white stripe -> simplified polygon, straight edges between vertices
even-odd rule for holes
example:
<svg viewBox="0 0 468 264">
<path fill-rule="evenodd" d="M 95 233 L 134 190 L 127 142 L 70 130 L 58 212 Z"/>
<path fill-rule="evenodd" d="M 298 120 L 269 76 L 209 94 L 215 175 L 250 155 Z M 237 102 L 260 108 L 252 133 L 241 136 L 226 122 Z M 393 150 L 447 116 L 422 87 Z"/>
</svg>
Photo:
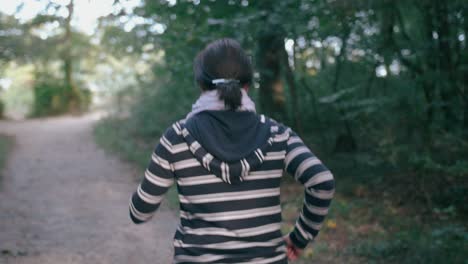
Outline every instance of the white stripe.
<svg viewBox="0 0 468 264">
<path fill-rule="evenodd" d="M 272 215 L 276 214 L 281 213 L 281 206 L 272 206 L 270 207 L 259 208 L 246 210 L 231 211 L 216 213 L 198 213 L 192 214 L 188 212 L 181 210 L 180 213 L 180 217 L 190 220 L 193 219 L 202 219 L 208 221 L 223 221 L 243 219 L 253 218 L 261 216 Z"/>
<path fill-rule="evenodd" d="M 145 172 L 145 177 L 147 180 L 155 185 L 162 187 L 170 187 L 173 183 L 174 180 L 172 179 L 168 179 L 160 177 L 150 172 L 148 168 Z"/>
<path fill-rule="evenodd" d="M 303 141 L 297 136 L 292 136 L 290 137 L 289 138 L 289 139 L 287 143 L 287 145 L 290 145 L 294 143 L 302 143 L 303 145 Z"/>
<path fill-rule="evenodd" d="M 286 255 L 284 254 L 282 254 L 272 258 L 256 258 L 251 260 L 253 261 L 238 263 L 239 264 L 253 264 L 251 263 L 258 264 L 266 264 L 274 262 L 282 259 L 286 257 Z M 282 246 L 283 248 L 285 247 L 283 246 Z"/>
<path fill-rule="evenodd" d="M 258 159 L 258 160 L 262 161 L 262 160 L 258 153 L 257 154 L 257 150 L 254 151 L 254 152 L 256 155 Z"/>
<path fill-rule="evenodd" d="M 179 170 L 193 167 L 200 166 L 200 163 L 194 158 L 190 158 L 192 159 L 188 159 L 180 161 L 173 163 L 173 166 L 174 170 Z"/>
<path fill-rule="evenodd" d="M 221 171 L 221 175 L 224 182 L 227 182 L 226 178 L 225 163 L 223 162 L 221 162 L 220 167 Z"/>
<path fill-rule="evenodd" d="M 194 204 L 214 202 L 231 201 L 251 199 L 267 197 L 276 196 L 280 195 L 280 188 L 270 188 L 268 189 L 262 189 L 249 191 L 231 192 L 226 192 L 210 194 L 198 195 L 193 195 L 189 196 L 179 195 L 180 202 L 185 203 L 189 203 Z"/>
<path fill-rule="evenodd" d="M 295 173 L 295 179 L 299 179 L 303 175 L 304 171 L 315 165 L 321 164 L 321 161 L 316 157 L 309 157 L 301 162 L 297 169 Z"/>
<path fill-rule="evenodd" d="M 201 147 L 199 143 L 196 141 L 194 141 L 190 146 L 190 151 L 191 149 L 192 153 L 194 153 Z"/>
<path fill-rule="evenodd" d="M 305 191 L 310 195 L 317 198 L 325 200 L 328 200 L 333 198 L 335 191 L 336 190 L 318 190 L 311 188 L 306 188 Z"/>
<path fill-rule="evenodd" d="M 174 246 L 184 248 L 189 247 L 205 248 L 214 249 L 237 249 L 255 247 L 264 247 L 275 246 L 282 241 L 284 240 L 281 236 L 280 238 L 276 238 L 266 242 L 254 242 L 236 241 L 232 241 L 220 243 L 210 244 L 187 244 L 180 240 L 174 240 Z"/>
<path fill-rule="evenodd" d="M 265 116 L 262 114 L 260 117 L 260 119 L 261 123 L 265 123 Z"/>
<path fill-rule="evenodd" d="M 162 138 L 161 136 L 160 143 L 172 154 L 180 153 L 189 149 L 187 144 L 185 142 L 174 145 L 164 136 Z"/>
<path fill-rule="evenodd" d="M 243 159 L 243 160 L 245 164 L 245 168 L 246 168 L 245 172 L 243 176 L 245 177 L 250 171 L 250 165 L 246 159 Z"/>
<path fill-rule="evenodd" d="M 163 168 L 170 171 L 174 171 L 173 170 L 170 163 L 166 160 L 162 158 L 154 153 L 153 152 L 152 159 L 156 164 L 161 166 Z"/>
<path fill-rule="evenodd" d="M 322 225 L 323 224 L 319 223 L 313 222 L 308 219 L 306 219 L 306 217 L 302 214 L 301 213 L 300 217 L 306 225 L 313 229 L 319 231 Z"/>
<path fill-rule="evenodd" d="M 139 211 L 135 208 L 133 202 L 131 202 L 130 205 L 130 211 L 134 217 L 140 220 L 141 221 L 146 221 L 154 215 L 151 213 L 146 213 L 146 214 Z"/>
<path fill-rule="evenodd" d="M 257 171 L 251 172 L 247 175 L 246 176 L 244 180 L 248 180 L 246 181 L 253 180 L 258 180 L 276 178 L 281 178 L 283 174 L 283 170 L 269 170 L 265 171 Z"/>
<path fill-rule="evenodd" d="M 280 134 L 275 135 L 273 139 L 274 142 L 280 142 L 284 141 L 289 140 L 290 136 L 289 131 L 285 131 L 287 132 L 284 132 Z"/>
<path fill-rule="evenodd" d="M 285 158 L 285 167 L 287 168 L 292 160 L 298 156 L 298 155 L 309 152 L 311 151 L 306 147 L 304 146 L 299 146 L 301 147 L 297 147 L 292 150 L 288 152 Z"/>
<path fill-rule="evenodd" d="M 181 186 L 189 186 L 205 184 L 218 183 L 224 182 L 220 179 L 221 178 L 215 176 L 214 174 L 209 174 L 211 175 L 205 175 L 190 177 L 182 177 L 177 179 L 178 184 Z"/>
<path fill-rule="evenodd" d="M 258 153 L 262 159 L 263 160 L 265 158 L 261 149 L 257 149 Z"/>
<path fill-rule="evenodd" d="M 219 183 L 223 182 L 221 178 L 218 177 L 213 174 L 204 175 L 189 177 L 183 177 L 177 178 L 177 181 L 180 186 L 189 186 L 206 184 Z M 283 170 L 278 170 L 253 171 L 249 172 L 244 178 L 245 181 L 261 180 L 265 179 L 280 178 L 283 174 Z"/>
<path fill-rule="evenodd" d="M 175 131 L 177 135 L 181 135 L 180 125 L 179 125 L 177 121 L 174 125 L 173 123 L 173 126 L 172 126 Z"/>
<path fill-rule="evenodd" d="M 246 170 L 245 159 L 241 159 L 240 161 L 241 165 L 241 176 L 242 178 L 246 176 L 244 175 L 246 175 L 248 171 Z"/>
<path fill-rule="evenodd" d="M 261 161 L 265 160 L 264 159 L 264 156 L 261 150 L 259 149 L 257 149 L 254 151 L 257 156 L 257 158 Z"/>
<path fill-rule="evenodd" d="M 224 165 L 225 169 L 226 169 L 226 173 L 227 181 L 230 185 L 231 183 L 231 175 L 229 171 L 229 164 L 225 163 L 227 165 Z"/>
<path fill-rule="evenodd" d="M 199 236 L 208 235 L 217 235 L 242 238 L 240 237 L 250 237 L 268 233 L 277 231 L 281 229 L 281 223 L 272 223 L 274 224 L 269 224 L 261 226 L 250 228 L 240 229 L 234 230 L 230 230 L 223 228 L 209 227 L 211 228 L 198 228 L 194 229 L 186 227 L 179 226 L 179 231 L 184 234 L 201 235 Z"/>
<path fill-rule="evenodd" d="M 274 141 L 272 137 L 271 136 L 268 140 L 268 142 L 271 146 Z"/>
<path fill-rule="evenodd" d="M 310 234 L 304 231 L 299 221 L 297 221 L 295 227 L 296 225 L 296 229 L 301 233 L 302 237 L 306 239 L 306 240 L 310 240 L 312 238 L 309 238 L 309 236 L 312 237 Z"/>
<path fill-rule="evenodd" d="M 159 204 L 161 201 L 163 197 L 161 196 L 156 196 L 149 194 L 142 189 L 140 184 L 137 190 L 137 193 L 140 198 L 145 202 L 151 204 Z"/>
<path fill-rule="evenodd" d="M 175 263 L 185 262 L 202 263 L 207 263 L 223 259 L 226 256 L 220 255 L 207 254 L 198 256 L 184 255 L 175 255 L 174 259 Z M 175 242 L 174 241 L 174 246 L 176 246 Z"/>
<path fill-rule="evenodd" d="M 160 143 L 170 152 L 172 147 L 172 144 L 164 137 L 166 136 L 162 136 L 160 139 Z"/>
<path fill-rule="evenodd" d="M 328 214 L 329 208 L 327 207 L 318 207 L 310 204 L 306 202 L 304 202 L 304 204 L 309 212 L 313 214 L 315 214 L 325 216 Z"/>
<path fill-rule="evenodd" d="M 267 152 L 265 156 L 264 160 L 281 160 L 285 158 L 286 151 L 284 150 L 285 151 L 271 152 Z"/>
<path fill-rule="evenodd" d="M 318 173 L 308 180 L 304 185 L 306 188 L 310 188 L 310 187 L 327 181 L 332 180 L 333 180 L 333 176 L 330 171 L 323 171 L 325 172 Z"/>
<path fill-rule="evenodd" d="M 210 166 L 209 165 L 213 158 L 214 158 L 210 153 L 206 153 L 208 154 L 205 154 L 202 161 L 203 161 L 203 166 L 209 170 L 210 170 Z"/>
</svg>

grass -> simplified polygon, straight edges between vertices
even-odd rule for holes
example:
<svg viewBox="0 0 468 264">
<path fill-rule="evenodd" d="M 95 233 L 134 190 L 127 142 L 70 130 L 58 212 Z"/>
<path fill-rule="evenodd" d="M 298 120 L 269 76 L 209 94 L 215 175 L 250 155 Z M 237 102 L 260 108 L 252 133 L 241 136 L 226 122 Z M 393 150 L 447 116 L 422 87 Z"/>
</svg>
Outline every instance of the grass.
<svg viewBox="0 0 468 264">
<path fill-rule="evenodd" d="M 404 198 L 412 189 L 404 185 L 388 186 L 387 178 L 395 178 L 396 170 L 378 164 L 372 157 L 362 154 L 334 155 L 331 160 L 321 157 L 324 162 L 334 173 L 337 183 L 337 190 L 327 218 L 317 238 L 306 250 L 297 264 L 316 263 L 455 263 L 468 264 L 468 233 L 467 225 L 453 207 L 427 210 L 423 202 Z M 143 170 L 149 159 L 149 155 L 158 139 L 147 142 L 138 139 L 122 126 L 124 121 L 108 119 L 96 125 L 95 134 L 97 142 L 106 149 L 140 166 Z M 290 232 L 293 228 L 303 201 L 303 187 L 292 181 L 290 177 L 285 177 L 282 186 L 281 194 L 283 221 L 282 230 L 285 234 Z M 173 187 L 168 191 L 167 198 L 172 209 L 178 208 L 177 190 Z"/>
<path fill-rule="evenodd" d="M 1 182 L 2 172 L 6 163 L 7 158 L 12 144 L 12 138 L 9 136 L 4 135 L 0 134 L 0 184 L 1 186 Z"/>
<path fill-rule="evenodd" d="M 380 199 L 370 196 L 358 197 L 342 196 L 338 190 L 330 208 L 330 212 L 317 238 L 307 250 L 299 263 L 411 263 L 468 263 L 468 231 L 465 223 L 449 217 L 439 220 L 432 215 L 421 215 L 418 210 L 413 211 L 407 206 L 396 206 L 389 198 Z M 300 186 L 295 187 L 285 184 L 282 191 L 283 217 L 284 221 L 283 232 L 288 232 L 292 229 L 297 217 L 298 209 L 302 204 L 302 197 L 296 194 L 302 191 Z"/>
<path fill-rule="evenodd" d="M 115 154 L 121 158 L 137 165 L 141 171 L 141 177 L 143 177 L 143 173 L 150 159 L 153 148 L 159 139 L 155 138 L 155 139 L 145 141 L 138 139 L 130 133 L 130 129 L 126 129 L 124 120 L 110 118 L 100 121 L 94 128 L 94 137 L 97 144 L 110 153 Z M 165 196 L 171 209 L 175 209 L 179 208 L 177 193 L 175 183 L 168 191 Z"/>
<path fill-rule="evenodd" d="M 362 163 L 352 154 L 340 156 L 335 155 L 332 160 L 323 159 L 335 175 L 337 186 L 336 194 L 331 206 L 329 214 L 317 239 L 298 263 L 404 263 L 468 263 L 468 228 L 461 209 L 450 205 L 439 208 L 428 208 L 423 199 L 410 199 L 406 197 L 419 197 L 411 193 L 417 189 L 404 185 L 390 185 L 394 179 L 410 178 L 415 175 L 393 175 L 397 171 L 381 166 L 375 166 L 368 163 Z M 303 192 L 301 186 L 289 184 L 285 184 L 282 191 L 283 217 L 285 222 L 283 231 L 290 231 L 297 217 L 297 209 L 302 205 L 303 197 L 296 194 Z M 458 195 L 454 192 L 452 196 Z"/>
</svg>

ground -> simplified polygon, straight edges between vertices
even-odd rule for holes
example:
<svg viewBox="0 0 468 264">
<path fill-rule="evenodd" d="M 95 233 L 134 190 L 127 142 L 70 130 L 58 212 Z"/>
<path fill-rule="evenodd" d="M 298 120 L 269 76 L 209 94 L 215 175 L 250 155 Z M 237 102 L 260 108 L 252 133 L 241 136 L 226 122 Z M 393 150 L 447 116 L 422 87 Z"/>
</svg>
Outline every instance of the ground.
<svg viewBox="0 0 468 264">
<path fill-rule="evenodd" d="M 92 134 L 92 126 L 98 118 L 95 114 L 79 117 L 64 117 L 19 121 L 0 121 L 0 133 L 14 136 L 15 142 L 4 171 L 0 186 L 0 263 L 58 263 L 62 264 L 83 263 L 170 263 L 172 258 L 172 238 L 178 223 L 177 215 L 164 204 L 149 223 L 142 225 L 132 225 L 128 215 L 128 204 L 130 196 L 137 186 L 140 170 L 106 153 L 95 145 Z"/>
</svg>

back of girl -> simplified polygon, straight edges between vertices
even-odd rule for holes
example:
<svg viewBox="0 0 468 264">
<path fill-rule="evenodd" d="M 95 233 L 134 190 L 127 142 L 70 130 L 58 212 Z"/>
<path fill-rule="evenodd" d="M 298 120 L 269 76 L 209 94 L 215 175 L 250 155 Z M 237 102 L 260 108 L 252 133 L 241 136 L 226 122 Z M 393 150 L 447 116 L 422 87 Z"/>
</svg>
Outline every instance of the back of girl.
<svg viewBox="0 0 468 264">
<path fill-rule="evenodd" d="M 315 239 L 326 216 L 334 191 L 334 180 L 332 174 L 309 149 L 295 132 L 288 127 L 264 115 L 256 113 L 255 104 L 247 94 L 252 81 L 252 66 L 248 57 L 237 42 L 231 39 L 223 39 L 210 43 L 194 60 L 194 77 L 202 92 L 187 117 L 172 124 L 160 139 L 154 151 L 142 182 L 132 197 L 130 207 L 130 217 L 136 223 L 142 223 L 150 219 L 159 206 L 163 196 L 170 186 L 175 183 L 179 194 L 180 208 L 180 222 L 174 237 L 174 263 L 286 263 L 297 258 L 308 244 Z M 304 205 L 292 232 L 284 236 L 281 232 L 280 182 L 285 171 L 305 187 Z"/>
</svg>

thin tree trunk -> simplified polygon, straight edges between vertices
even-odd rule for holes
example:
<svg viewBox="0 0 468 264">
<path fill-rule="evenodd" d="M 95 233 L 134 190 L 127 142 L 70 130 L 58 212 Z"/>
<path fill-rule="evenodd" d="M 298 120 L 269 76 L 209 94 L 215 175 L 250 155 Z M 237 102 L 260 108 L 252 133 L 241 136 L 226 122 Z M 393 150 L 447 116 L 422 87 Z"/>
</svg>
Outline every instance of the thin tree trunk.
<svg viewBox="0 0 468 264">
<path fill-rule="evenodd" d="M 70 91 L 73 89 L 72 68 L 72 57 L 71 53 L 72 41 L 71 22 L 74 10 L 74 0 L 71 0 L 69 4 L 67 5 L 68 15 L 65 20 L 65 35 L 64 40 L 65 44 L 64 57 L 63 56 L 64 64 L 65 86 L 68 91 Z"/>
<path fill-rule="evenodd" d="M 351 152 L 356 150 L 357 146 L 354 138 L 349 120 L 345 118 L 345 114 L 344 110 L 340 107 L 338 107 L 339 114 L 343 120 L 344 125 L 346 130 L 346 135 L 340 135 L 337 140 L 335 148 L 335 151 L 347 151 Z M 349 37 L 350 33 L 350 28 L 346 28 L 343 33 L 342 41 L 343 41 L 341 49 L 339 54 L 336 59 L 336 65 L 335 76 L 332 85 L 333 92 L 337 93 L 339 89 L 339 82 L 342 70 L 344 57 L 345 57 L 347 46 L 347 41 Z"/>
<path fill-rule="evenodd" d="M 301 136 L 303 133 L 303 129 L 301 119 L 300 120 L 299 104 L 298 97 L 297 99 L 296 83 L 293 70 L 289 64 L 288 55 L 285 49 L 283 47 L 282 52 L 283 64 L 284 66 L 286 79 L 289 88 L 292 106 L 293 116 L 294 125 L 297 130 L 297 131 Z"/>
<path fill-rule="evenodd" d="M 259 100 L 263 111 L 273 115 L 274 118 L 284 119 L 285 115 L 285 101 L 283 81 L 281 79 L 281 65 L 282 61 L 281 57 L 281 53 L 284 48 L 284 41 L 283 36 L 276 31 L 266 30 L 268 31 L 261 32 L 259 36 L 259 46 L 257 55 L 258 57 L 258 66 L 260 73 L 260 95 Z"/>
<path fill-rule="evenodd" d="M 317 105 L 317 101 L 314 90 L 308 85 L 306 80 L 303 76 L 300 80 L 301 83 L 304 88 L 311 94 L 312 98 L 312 109 L 315 117 L 314 118 L 314 122 L 317 123 L 317 127 L 319 128 L 319 134 L 322 140 L 323 144 L 327 143 L 326 137 L 324 133 L 327 131 L 324 129 L 322 129 L 322 125 L 323 125 L 320 117 L 318 113 Z"/>
<path fill-rule="evenodd" d="M 448 22 L 447 5 L 442 1 L 437 1 L 434 3 L 435 7 L 435 29 L 438 35 L 437 41 L 438 67 L 439 67 L 438 72 L 442 75 L 444 80 L 439 87 L 441 98 L 443 101 L 442 110 L 445 116 L 446 125 L 455 119 L 455 115 L 453 113 L 451 105 L 451 100 L 453 96 L 453 88 L 456 86 L 454 76 L 451 49 L 449 41 L 450 35 L 450 30 Z"/>
</svg>

